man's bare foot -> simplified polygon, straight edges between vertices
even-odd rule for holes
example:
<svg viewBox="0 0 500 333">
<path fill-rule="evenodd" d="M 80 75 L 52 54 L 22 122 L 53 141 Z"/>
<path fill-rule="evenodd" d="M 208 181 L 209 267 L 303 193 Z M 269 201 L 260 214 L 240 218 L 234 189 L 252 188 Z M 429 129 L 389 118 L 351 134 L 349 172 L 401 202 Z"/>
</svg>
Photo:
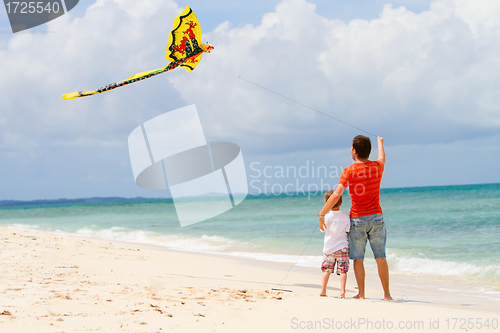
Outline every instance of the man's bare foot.
<svg viewBox="0 0 500 333">
<path fill-rule="evenodd" d="M 319 297 L 320 296 L 323 297 L 327 297 L 327 294 L 325 293 L 320 293 Z"/>
<path fill-rule="evenodd" d="M 390 296 L 385 296 L 384 299 L 386 301 L 391 301 L 394 299 Z"/>
<path fill-rule="evenodd" d="M 365 299 L 365 297 L 358 294 L 359 295 L 357 295 L 351 298 L 356 299 Z"/>
</svg>

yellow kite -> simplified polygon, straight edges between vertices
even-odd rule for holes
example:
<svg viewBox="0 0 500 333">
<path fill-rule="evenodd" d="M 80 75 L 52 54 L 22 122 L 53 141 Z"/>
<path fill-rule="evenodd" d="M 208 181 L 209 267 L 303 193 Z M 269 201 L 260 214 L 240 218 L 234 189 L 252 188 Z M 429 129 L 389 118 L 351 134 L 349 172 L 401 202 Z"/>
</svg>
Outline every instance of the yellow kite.
<svg viewBox="0 0 500 333">
<path fill-rule="evenodd" d="M 93 91 L 80 91 L 72 93 L 64 94 L 62 96 L 64 100 L 73 99 L 103 93 L 125 85 L 146 79 L 171 70 L 177 67 L 183 67 L 190 72 L 196 67 L 201 59 L 203 52 L 209 53 L 214 48 L 208 44 L 202 44 L 200 40 L 202 34 L 199 22 L 195 15 L 188 5 L 183 12 L 179 16 L 175 18 L 173 30 L 169 34 L 166 59 L 171 61 L 167 67 L 139 73 L 125 80 L 110 84 Z"/>
</svg>

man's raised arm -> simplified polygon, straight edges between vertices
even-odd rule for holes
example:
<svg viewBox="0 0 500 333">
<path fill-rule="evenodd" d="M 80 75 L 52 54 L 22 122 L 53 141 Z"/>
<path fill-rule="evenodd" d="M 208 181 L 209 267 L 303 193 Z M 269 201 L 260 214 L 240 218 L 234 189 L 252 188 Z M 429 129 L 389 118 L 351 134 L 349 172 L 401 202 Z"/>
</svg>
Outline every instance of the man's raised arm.
<svg viewBox="0 0 500 333">
<path fill-rule="evenodd" d="M 378 155 L 378 160 L 382 162 L 385 166 L 385 153 L 384 149 L 383 144 L 384 139 L 381 137 L 377 137 L 378 148 L 379 152 Z"/>
</svg>

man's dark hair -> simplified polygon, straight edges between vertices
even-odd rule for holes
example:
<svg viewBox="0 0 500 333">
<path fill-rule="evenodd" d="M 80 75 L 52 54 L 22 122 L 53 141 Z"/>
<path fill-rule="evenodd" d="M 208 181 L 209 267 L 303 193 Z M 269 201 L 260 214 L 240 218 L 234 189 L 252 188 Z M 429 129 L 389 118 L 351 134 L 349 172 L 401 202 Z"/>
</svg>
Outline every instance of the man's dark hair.
<svg viewBox="0 0 500 333">
<path fill-rule="evenodd" d="M 371 150 L 371 143 L 370 138 L 362 135 L 357 135 L 353 140 L 352 146 L 356 152 L 358 156 L 358 158 L 365 159 L 369 157 Z"/>
</svg>

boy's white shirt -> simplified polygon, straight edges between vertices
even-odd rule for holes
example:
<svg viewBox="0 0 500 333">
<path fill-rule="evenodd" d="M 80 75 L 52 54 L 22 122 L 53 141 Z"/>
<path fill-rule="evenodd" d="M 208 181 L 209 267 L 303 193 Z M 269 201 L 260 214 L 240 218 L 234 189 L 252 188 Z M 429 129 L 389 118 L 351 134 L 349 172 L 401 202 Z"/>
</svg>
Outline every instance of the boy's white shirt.
<svg viewBox="0 0 500 333">
<path fill-rule="evenodd" d="M 336 211 L 332 211 L 328 212 L 325 216 L 325 224 L 326 228 L 324 240 L 323 254 L 330 254 L 346 247 L 348 247 L 348 233 L 350 229 L 350 219 L 349 214 L 345 213 L 340 210 Z"/>
</svg>

